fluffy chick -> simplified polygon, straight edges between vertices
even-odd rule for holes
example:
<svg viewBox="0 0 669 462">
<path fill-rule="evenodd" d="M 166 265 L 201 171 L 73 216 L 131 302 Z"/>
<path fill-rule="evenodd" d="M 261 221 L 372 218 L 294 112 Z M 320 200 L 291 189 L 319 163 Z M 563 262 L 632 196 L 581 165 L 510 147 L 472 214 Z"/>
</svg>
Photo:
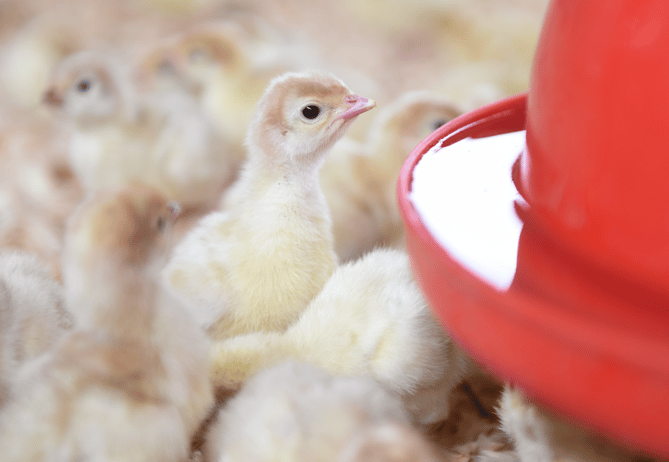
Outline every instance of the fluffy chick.
<svg viewBox="0 0 669 462">
<path fill-rule="evenodd" d="M 215 384 L 222 387 L 236 388 L 255 372 L 288 358 L 294 358 L 320 367 L 334 375 L 371 377 L 397 396 L 401 397 L 414 422 L 428 424 L 444 420 L 449 412 L 449 393 L 462 379 L 469 366 L 469 361 L 463 353 L 451 340 L 431 312 L 414 280 L 407 255 L 403 251 L 390 249 L 376 249 L 358 260 L 340 266 L 294 324 L 282 333 L 255 333 L 215 343 L 212 352 Z"/>
<path fill-rule="evenodd" d="M 174 207 L 154 190 L 138 186 L 126 190 L 100 192 L 79 208 L 70 221 L 63 258 L 65 298 L 75 320 L 75 330 L 66 336 L 47 354 L 25 364 L 16 379 L 22 392 L 7 405 L 0 417 L 0 452 L 6 461 L 85 460 L 182 461 L 186 459 L 191 438 L 213 402 L 207 367 L 207 340 L 185 310 L 161 289 L 157 276 L 168 242 L 166 231 L 174 217 Z"/>
<path fill-rule="evenodd" d="M 48 20 L 46 15 L 25 22 L 21 29 L 8 40 L 0 44 L 0 86 L 5 89 L 10 100 L 20 106 L 33 109 L 38 106 L 51 69 L 65 56 L 75 50 L 78 45 L 77 41 L 70 32 Z"/>
<path fill-rule="evenodd" d="M 0 130 L 0 248 L 21 249 L 35 254 L 50 267 L 53 276 L 60 282 L 60 258 L 66 221 L 83 197 L 84 192 L 67 160 L 67 139 L 69 132 L 64 124 L 24 111 L 11 110 L 8 114 L 11 119 Z"/>
<path fill-rule="evenodd" d="M 200 103 L 215 125 L 218 131 L 229 143 L 231 150 L 238 158 L 243 159 L 244 153 L 244 141 L 248 125 L 252 119 L 255 107 L 272 78 L 291 69 L 288 65 L 275 57 L 278 50 L 275 41 L 266 37 L 267 26 L 258 31 L 258 27 L 245 27 L 239 22 L 222 20 L 197 24 L 174 39 L 175 43 L 165 57 L 175 64 L 176 72 L 172 79 L 180 81 L 195 88 Z M 265 56 L 273 56 L 271 62 Z"/>
<path fill-rule="evenodd" d="M 445 97 L 430 92 L 414 91 L 404 94 L 377 114 L 370 129 L 367 141 L 363 146 L 352 141 L 338 144 L 326 160 L 321 170 L 320 181 L 332 215 L 335 250 L 341 261 L 347 261 L 358 257 L 378 245 L 403 244 L 404 230 L 396 200 L 396 183 L 400 168 L 413 148 L 437 128 L 460 114 L 459 110 Z"/>
<path fill-rule="evenodd" d="M 406 414 L 399 401 L 373 381 L 362 377 L 333 377 L 322 370 L 304 363 L 288 362 L 261 372 L 249 381 L 239 394 L 226 404 L 208 433 L 204 453 L 206 462 L 223 461 L 232 462 L 251 461 L 255 462 L 285 460 L 297 462 L 351 462 L 359 460 L 431 461 L 435 459 L 390 458 L 386 459 L 361 459 L 361 455 L 399 452 L 411 431 Z M 389 433 L 399 436 L 399 440 L 389 439 L 387 448 L 372 447 L 372 440 L 382 440 Z M 429 448 L 429 444 L 413 432 L 411 437 L 420 447 Z"/>
<path fill-rule="evenodd" d="M 388 422 L 375 428 L 369 428 L 362 431 L 348 443 L 335 462 L 446 462 L 445 455 L 431 443 L 426 440 L 423 434 L 413 427 L 392 422 Z"/>
<path fill-rule="evenodd" d="M 604 437 L 559 417 L 533 404 L 517 389 L 507 386 L 502 395 L 498 411 L 501 420 L 502 428 L 515 444 L 516 449 L 520 462 L 603 462 L 607 461 L 628 462 L 653 459 L 638 452 L 623 447 Z"/>
<path fill-rule="evenodd" d="M 69 161 L 87 191 L 137 182 L 148 184 L 180 202 L 184 207 L 208 205 L 236 175 L 239 163 L 227 156 L 224 141 L 217 136 L 208 119 L 191 96 L 178 92 L 142 95 L 136 92 L 129 70 L 110 54 L 93 51 L 82 51 L 66 57 L 54 71 L 44 98 L 45 103 L 58 110 L 73 122 L 75 128 L 72 135 L 69 150 Z"/>
<path fill-rule="evenodd" d="M 274 79 L 258 104 L 247 138 L 249 154 L 238 181 L 239 206 L 224 212 L 214 212 L 202 219 L 177 246 L 165 272 L 167 283 L 189 303 L 201 325 L 216 339 L 257 331 L 276 331 L 286 329 L 320 290 L 335 268 L 336 258 L 332 246 L 331 218 L 318 180 L 318 171 L 326 154 L 358 115 L 373 108 L 374 102 L 351 92 L 342 81 L 328 73 L 314 71 L 305 73 L 288 73 Z"/>
<path fill-rule="evenodd" d="M 47 267 L 33 255 L 19 251 L 2 251 L 0 255 L 0 407 L 11 393 L 11 383 L 18 368 L 23 363 L 50 349 L 56 342 L 71 326 L 71 318 L 64 309 L 62 287 L 51 276 Z"/>
</svg>

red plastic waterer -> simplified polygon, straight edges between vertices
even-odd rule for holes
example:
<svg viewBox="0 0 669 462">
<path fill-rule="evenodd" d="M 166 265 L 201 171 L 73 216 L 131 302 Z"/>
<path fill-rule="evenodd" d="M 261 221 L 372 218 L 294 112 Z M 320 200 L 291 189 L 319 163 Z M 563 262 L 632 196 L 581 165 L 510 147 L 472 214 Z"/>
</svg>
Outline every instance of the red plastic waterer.
<svg viewBox="0 0 669 462">
<path fill-rule="evenodd" d="M 549 6 L 535 55 L 529 91 L 466 114 L 441 127 L 415 148 L 402 168 L 398 184 L 399 203 L 407 231 L 407 243 L 417 277 L 428 300 L 451 334 L 477 359 L 504 379 L 522 387 L 531 397 L 570 418 L 628 444 L 669 458 L 669 3 L 665 0 L 620 0 L 590 1 L 552 0 Z M 522 228 L 517 240 L 516 269 L 509 287 L 500 289 L 453 256 L 430 231 L 411 198 L 415 169 L 425 154 L 440 155 L 465 138 L 479 138 L 526 129 L 525 144 L 508 174 L 521 197 L 515 206 Z"/>
</svg>

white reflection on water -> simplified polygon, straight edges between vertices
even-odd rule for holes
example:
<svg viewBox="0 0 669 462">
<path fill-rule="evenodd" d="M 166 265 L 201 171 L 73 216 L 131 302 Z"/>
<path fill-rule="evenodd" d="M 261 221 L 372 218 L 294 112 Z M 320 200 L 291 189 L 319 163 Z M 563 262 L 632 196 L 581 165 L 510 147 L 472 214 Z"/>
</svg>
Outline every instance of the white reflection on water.
<svg viewBox="0 0 669 462">
<path fill-rule="evenodd" d="M 511 168 L 525 144 L 525 130 L 489 137 L 476 139 L 468 138 L 442 148 L 436 148 L 440 143 L 424 155 L 414 169 L 410 198 L 426 227 L 452 258 L 499 290 L 507 291 L 515 274 L 519 238 L 522 225 L 514 210 L 514 201 L 523 201 L 511 180 Z"/>
</svg>

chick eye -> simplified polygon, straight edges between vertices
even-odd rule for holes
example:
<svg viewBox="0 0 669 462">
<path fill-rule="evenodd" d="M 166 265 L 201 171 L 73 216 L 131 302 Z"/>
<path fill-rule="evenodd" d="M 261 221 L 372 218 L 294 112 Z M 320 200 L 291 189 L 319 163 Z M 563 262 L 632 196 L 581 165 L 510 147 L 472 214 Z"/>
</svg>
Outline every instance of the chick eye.
<svg viewBox="0 0 669 462">
<path fill-rule="evenodd" d="M 321 111 L 319 107 L 316 105 L 311 104 L 306 106 L 301 110 L 302 115 L 307 119 L 312 120 L 316 119 L 319 115 Z"/>
<path fill-rule="evenodd" d="M 164 231 L 166 227 L 167 223 L 166 219 L 163 216 L 159 216 L 156 222 L 156 228 L 160 231 Z"/>
<path fill-rule="evenodd" d="M 442 126 L 447 122 L 439 118 L 439 120 L 434 121 L 433 124 L 432 129 L 435 130 L 436 130 Z"/>
<path fill-rule="evenodd" d="M 82 79 L 84 80 L 79 81 L 77 85 L 77 90 L 80 92 L 86 92 L 90 89 L 91 85 L 90 81 L 86 79 Z"/>
</svg>

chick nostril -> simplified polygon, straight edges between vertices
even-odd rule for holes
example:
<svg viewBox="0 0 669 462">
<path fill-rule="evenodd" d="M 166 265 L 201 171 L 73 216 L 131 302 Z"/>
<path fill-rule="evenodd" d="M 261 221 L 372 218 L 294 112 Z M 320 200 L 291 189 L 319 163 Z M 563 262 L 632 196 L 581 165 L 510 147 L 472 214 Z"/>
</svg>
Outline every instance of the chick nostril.
<svg viewBox="0 0 669 462">
<path fill-rule="evenodd" d="M 360 99 L 360 97 L 356 95 L 348 95 L 350 96 L 346 96 L 344 100 L 345 100 L 346 103 L 354 104 L 355 103 Z"/>
</svg>

